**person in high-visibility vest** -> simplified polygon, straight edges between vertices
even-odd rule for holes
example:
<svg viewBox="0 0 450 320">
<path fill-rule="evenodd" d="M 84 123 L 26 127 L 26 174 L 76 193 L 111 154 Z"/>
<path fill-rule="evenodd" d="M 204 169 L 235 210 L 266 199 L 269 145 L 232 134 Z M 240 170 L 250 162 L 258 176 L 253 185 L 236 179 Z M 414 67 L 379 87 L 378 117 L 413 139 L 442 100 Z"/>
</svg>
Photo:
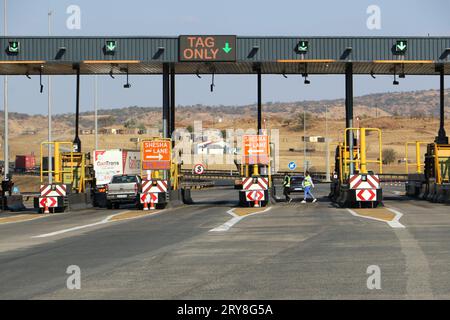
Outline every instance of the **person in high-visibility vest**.
<svg viewBox="0 0 450 320">
<path fill-rule="evenodd" d="M 290 203 L 292 200 L 293 199 L 289 196 L 290 192 L 291 177 L 290 174 L 286 174 L 284 178 L 283 185 L 283 194 L 284 194 L 286 198 L 286 202 Z"/>
<path fill-rule="evenodd" d="M 317 200 L 311 192 L 311 188 L 313 188 L 315 187 L 312 179 L 309 172 L 307 171 L 306 170 L 305 177 L 302 183 L 304 190 L 304 200 L 300 203 L 306 203 L 306 201 L 309 194 L 311 196 L 313 200 L 312 201 L 313 203 L 317 201 Z"/>
</svg>

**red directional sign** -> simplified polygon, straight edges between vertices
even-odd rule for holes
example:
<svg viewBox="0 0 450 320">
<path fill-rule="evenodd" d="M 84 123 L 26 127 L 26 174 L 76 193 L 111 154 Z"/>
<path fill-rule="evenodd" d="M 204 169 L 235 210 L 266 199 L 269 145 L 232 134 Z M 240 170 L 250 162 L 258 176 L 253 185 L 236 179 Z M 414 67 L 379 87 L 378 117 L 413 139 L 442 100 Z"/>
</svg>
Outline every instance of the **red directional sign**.
<svg viewBox="0 0 450 320">
<path fill-rule="evenodd" d="M 57 198 L 55 197 L 45 197 L 40 199 L 39 203 L 41 208 L 45 207 L 45 206 L 47 202 L 47 207 L 51 208 L 56 207 L 57 207 Z"/>
<path fill-rule="evenodd" d="M 263 164 L 267 165 L 269 162 L 269 139 L 267 135 L 244 135 L 242 143 L 243 143 L 243 162 L 246 164 Z"/>
<path fill-rule="evenodd" d="M 376 192 L 370 189 L 362 189 L 356 191 L 356 195 L 357 201 L 376 201 Z"/>
<path fill-rule="evenodd" d="M 264 192 L 262 191 L 250 191 L 246 192 L 246 197 L 247 201 L 259 201 L 264 200 Z"/>
</svg>

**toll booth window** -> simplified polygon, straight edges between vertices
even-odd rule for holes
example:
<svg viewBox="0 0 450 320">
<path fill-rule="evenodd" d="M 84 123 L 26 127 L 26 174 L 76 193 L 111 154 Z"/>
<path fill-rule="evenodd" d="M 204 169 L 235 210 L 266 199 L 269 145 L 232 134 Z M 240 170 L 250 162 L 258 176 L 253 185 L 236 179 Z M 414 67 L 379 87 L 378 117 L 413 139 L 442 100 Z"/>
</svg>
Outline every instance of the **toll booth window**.
<svg viewBox="0 0 450 320">
<path fill-rule="evenodd" d="M 439 162 L 442 180 L 445 182 L 449 182 L 450 180 L 450 157 L 439 157 Z"/>
</svg>

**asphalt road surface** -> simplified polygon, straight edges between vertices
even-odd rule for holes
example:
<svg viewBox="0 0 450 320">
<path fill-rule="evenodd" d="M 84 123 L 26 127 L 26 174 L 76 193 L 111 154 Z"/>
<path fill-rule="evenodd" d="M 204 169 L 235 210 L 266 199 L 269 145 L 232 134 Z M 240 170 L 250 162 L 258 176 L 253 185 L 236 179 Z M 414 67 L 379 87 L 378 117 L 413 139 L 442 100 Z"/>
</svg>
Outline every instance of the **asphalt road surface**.
<svg viewBox="0 0 450 320">
<path fill-rule="evenodd" d="M 237 210 L 237 191 L 229 188 L 207 189 L 193 192 L 194 205 L 153 212 L 145 216 L 134 218 L 135 210 L 125 208 L 117 210 L 90 210 L 46 216 L 27 221 L 9 222 L 0 213 L 0 299 L 296 299 L 420 299 L 427 298 L 450 299 L 450 206 L 408 199 L 401 195 L 402 187 L 385 187 L 385 209 L 360 212 L 337 208 L 325 198 L 328 186 L 319 184 L 315 190 L 320 199 L 317 203 L 300 204 L 300 194 L 289 204 L 282 202 L 272 206 L 269 210 L 248 215 Z M 80 267 L 80 289 L 67 289 L 68 276 L 67 268 L 73 265 Z M 391 215 L 396 215 L 396 223 L 387 223 Z"/>
</svg>

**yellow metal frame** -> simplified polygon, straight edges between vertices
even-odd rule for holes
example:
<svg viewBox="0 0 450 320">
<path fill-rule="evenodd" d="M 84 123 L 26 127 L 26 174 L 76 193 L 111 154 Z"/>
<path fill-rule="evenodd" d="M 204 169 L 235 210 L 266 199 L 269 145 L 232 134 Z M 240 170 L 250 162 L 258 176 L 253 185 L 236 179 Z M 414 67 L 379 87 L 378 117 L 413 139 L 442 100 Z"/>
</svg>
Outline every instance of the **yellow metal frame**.
<svg viewBox="0 0 450 320">
<path fill-rule="evenodd" d="M 61 183 L 63 173 L 67 173 L 71 174 L 71 178 L 73 182 L 73 178 L 73 149 L 74 143 L 65 141 L 63 142 L 50 142 L 46 141 L 41 143 L 40 150 L 40 180 L 43 184 L 43 173 L 54 173 L 54 181 L 57 183 Z M 47 145 L 48 147 L 53 146 L 54 170 L 43 170 L 44 146 Z M 69 171 L 65 170 L 61 170 L 62 164 L 61 154 L 60 147 L 63 145 L 70 145 L 71 163 L 71 170 Z M 47 160 L 51 162 L 51 158 Z"/>
<path fill-rule="evenodd" d="M 439 161 L 439 151 L 444 149 L 449 152 L 450 152 L 450 145 L 444 144 L 446 145 L 440 145 L 436 143 L 434 143 L 434 158 L 435 164 L 436 178 L 436 182 L 437 184 L 441 184 L 444 182 L 441 173 L 441 169 Z M 444 181 L 446 182 L 450 182 L 450 181 Z"/>
<path fill-rule="evenodd" d="M 379 166 L 379 173 L 382 173 L 382 143 L 381 130 L 377 128 L 346 128 L 344 131 L 344 151 L 343 153 L 344 163 L 343 163 L 345 171 L 344 171 L 348 176 L 349 172 L 349 167 L 350 163 L 355 163 L 359 168 L 359 172 L 364 174 L 367 173 L 367 164 L 372 163 L 377 163 Z M 360 147 L 359 145 L 360 153 L 360 158 L 358 159 L 350 160 L 347 156 L 347 139 L 346 139 L 348 131 L 359 132 L 360 142 Z M 368 131 L 378 132 L 379 156 L 379 160 L 371 160 L 367 159 L 366 148 L 366 132 L 370 132 Z M 354 150 L 349 150 L 348 155 L 349 155 Z"/>
<path fill-rule="evenodd" d="M 420 155 L 421 157 L 420 150 L 420 145 L 424 144 L 426 145 L 429 143 L 424 142 L 417 141 L 413 142 L 406 142 L 405 145 L 405 170 L 407 175 L 409 172 L 409 167 L 412 166 L 416 166 L 416 173 L 420 174 L 423 173 L 422 168 L 426 164 L 422 164 L 420 160 Z M 416 162 L 414 163 L 409 164 L 408 161 L 408 146 L 410 145 L 414 145 L 416 146 L 415 153 L 416 158 Z"/>
</svg>

